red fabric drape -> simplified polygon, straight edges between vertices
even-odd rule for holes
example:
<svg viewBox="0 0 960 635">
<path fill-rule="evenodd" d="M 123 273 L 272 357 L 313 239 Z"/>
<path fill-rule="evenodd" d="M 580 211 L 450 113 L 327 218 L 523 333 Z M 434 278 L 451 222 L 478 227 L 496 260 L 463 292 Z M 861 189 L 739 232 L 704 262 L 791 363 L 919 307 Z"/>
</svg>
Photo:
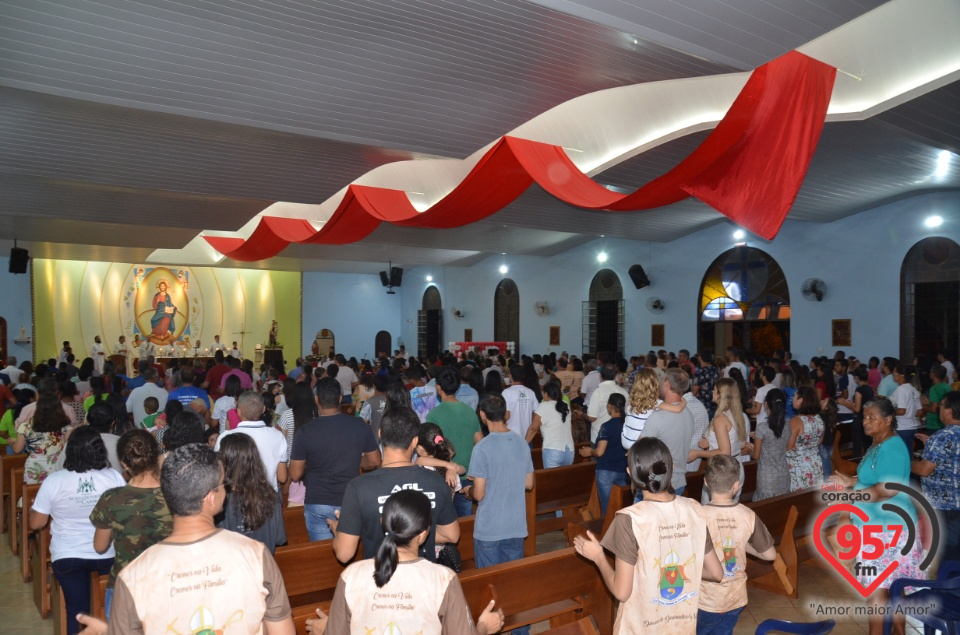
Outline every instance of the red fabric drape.
<svg viewBox="0 0 960 635">
<path fill-rule="evenodd" d="M 612 192 L 582 173 L 559 146 L 510 137 L 500 138 L 449 194 L 423 212 L 417 212 L 404 191 L 352 184 L 330 219 L 317 231 L 304 220 L 264 216 L 249 239 L 205 237 L 210 244 L 226 256 L 240 261 L 254 261 L 278 255 L 288 243 L 345 244 L 364 239 L 382 222 L 414 227 L 449 228 L 476 222 L 502 209 L 534 183 L 567 204 L 587 209 L 621 212 L 657 208 L 694 195 L 755 234 L 771 240 L 778 232 L 800 188 L 822 130 L 836 72 L 834 68 L 794 51 L 756 69 L 720 123 L 697 149 L 672 170 L 628 195 Z"/>
</svg>

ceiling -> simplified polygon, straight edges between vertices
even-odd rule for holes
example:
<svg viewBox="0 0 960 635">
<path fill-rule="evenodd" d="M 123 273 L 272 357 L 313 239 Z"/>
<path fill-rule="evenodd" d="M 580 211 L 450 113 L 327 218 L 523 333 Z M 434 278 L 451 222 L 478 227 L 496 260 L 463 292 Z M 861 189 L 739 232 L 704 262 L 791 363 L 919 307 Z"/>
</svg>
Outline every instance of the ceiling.
<svg viewBox="0 0 960 635">
<path fill-rule="evenodd" d="M 156 249 L 180 249 L 203 231 L 235 231 L 275 201 L 319 205 L 374 168 L 396 161 L 466 157 L 538 115 L 575 97 L 618 86 L 746 71 L 817 38 L 883 4 L 880 0 L 402 0 L 334 0 L 325 2 L 196 0 L 0 0 L 0 217 L 0 240 L 27 242 L 34 257 L 143 262 Z M 668 241 L 725 219 L 718 212 L 693 199 L 651 211 L 622 214 L 585 211 L 565 205 L 536 187 L 485 221 L 457 229 L 435 230 L 382 225 L 361 243 L 339 246 L 291 245 L 280 256 L 254 266 L 282 269 L 375 272 L 389 259 L 398 264 L 468 265 L 494 253 L 552 256 L 601 235 L 656 241 Z M 929 191 L 960 188 L 960 168 L 933 178 L 940 151 L 960 152 L 960 86 L 955 81 L 865 120 L 828 123 L 789 219 L 824 223 L 899 198 Z M 708 132 L 698 132 L 667 142 L 592 176 L 602 183 L 630 191 L 667 171 L 693 150 Z"/>
</svg>

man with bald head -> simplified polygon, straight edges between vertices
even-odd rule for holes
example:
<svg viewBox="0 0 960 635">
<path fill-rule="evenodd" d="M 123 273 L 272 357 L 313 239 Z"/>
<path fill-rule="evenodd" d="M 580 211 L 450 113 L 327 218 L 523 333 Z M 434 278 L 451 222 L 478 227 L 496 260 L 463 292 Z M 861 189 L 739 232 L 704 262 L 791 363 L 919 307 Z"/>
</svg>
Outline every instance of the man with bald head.
<svg viewBox="0 0 960 635">
<path fill-rule="evenodd" d="M 255 391 L 245 391 L 237 399 L 237 411 L 241 418 L 241 422 L 232 430 L 226 431 L 219 436 L 216 448 L 218 452 L 223 438 L 231 434 L 246 434 L 252 438 L 256 444 L 269 480 L 274 489 L 279 490 L 279 486 L 286 482 L 288 474 L 286 462 L 287 446 L 285 437 L 280 431 L 264 422 L 263 417 L 265 406 L 261 395 Z"/>
</svg>

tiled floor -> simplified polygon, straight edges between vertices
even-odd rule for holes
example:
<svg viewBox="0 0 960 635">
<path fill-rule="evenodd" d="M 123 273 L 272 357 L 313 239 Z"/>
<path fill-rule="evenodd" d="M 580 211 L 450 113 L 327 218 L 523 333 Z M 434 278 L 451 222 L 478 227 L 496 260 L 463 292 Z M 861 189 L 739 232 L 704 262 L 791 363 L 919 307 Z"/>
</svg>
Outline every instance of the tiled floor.
<svg viewBox="0 0 960 635">
<path fill-rule="evenodd" d="M 837 620 L 837 626 L 833 632 L 837 635 L 857 635 L 867 632 L 867 619 L 863 617 L 839 617 L 816 615 L 811 605 L 852 607 L 864 605 L 863 599 L 851 591 L 847 585 L 830 571 L 809 565 L 800 565 L 800 598 L 796 600 L 751 588 L 749 592 L 749 604 L 742 614 L 735 630 L 735 635 L 753 633 L 760 622 L 772 618 L 795 621 L 816 621 L 829 618 Z M 0 611 L 3 635 L 53 635 L 53 619 L 41 620 L 33 602 L 31 585 L 23 583 L 19 571 L 19 559 L 14 557 L 10 550 L 8 536 L 3 534 L 0 549 Z M 537 538 L 538 551 L 542 553 L 565 547 L 562 534 L 556 532 Z M 914 621 L 908 628 L 908 635 L 919 635 L 923 632 Z M 548 624 L 535 624 L 531 633 L 538 633 L 548 629 Z"/>
</svg>

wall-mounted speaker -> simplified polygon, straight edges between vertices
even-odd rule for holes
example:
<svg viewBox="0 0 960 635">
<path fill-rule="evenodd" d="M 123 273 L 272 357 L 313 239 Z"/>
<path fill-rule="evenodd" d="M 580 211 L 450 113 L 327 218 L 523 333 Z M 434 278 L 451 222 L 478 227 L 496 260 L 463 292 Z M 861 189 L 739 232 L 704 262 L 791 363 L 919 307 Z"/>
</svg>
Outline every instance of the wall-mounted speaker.
<svg viewBox="0 0 960 635">
<path fill-rule="evenodd" d="M 13 274 L 26 274 L 29 261 L 29 254 L 27 249 L 12 247 L 9 260 L 9 272 Z"/>
<path fill-rule="evenodd" d="M 640 264 L 635 264 L 629 268 L 628 273 L 633 283 L 637 289 L 641 289 L 650 285 L 651 283 L 643 268 Z"/>
<path fill-rule="evenodd" d="M 402 282 L 403 269 L 399 267 L 391 267 L 390 269 L 389 286 L 394 287 L 400 287 Z"/>
<path fill-rule="evenodd" d="M 386 287 L 390 287 L 390 280 L 386 271 L 380 271 L 379 274 L 382 286 Z"/>
</svg>

